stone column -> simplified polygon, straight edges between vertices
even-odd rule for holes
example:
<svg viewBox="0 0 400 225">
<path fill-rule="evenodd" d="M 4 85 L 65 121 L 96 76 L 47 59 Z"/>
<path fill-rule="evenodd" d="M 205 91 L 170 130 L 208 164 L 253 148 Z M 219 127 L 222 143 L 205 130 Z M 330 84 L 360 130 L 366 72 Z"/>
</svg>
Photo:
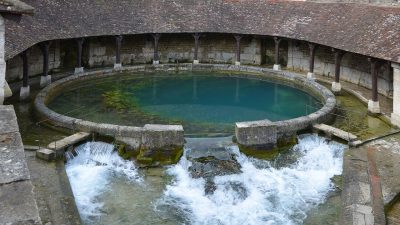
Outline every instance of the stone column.
<svg viewBox="0 0 400 225">
<path fill-rule="evenodd" d="M 240 66 L 241 62 L 240 64 L 240 59 L 241 47 L 240 43 L 242 36 L 240 35 L 236 35 L 234 36 L 236 40 L 236 58 L 235 65 Z"/>
<path fill-rule="evenodd" d="M 309 72 L 307 74 L 307 78 L 309 79 L 313 79 L 315 78 L 314 73 L 314 64 L 316 48 L 317 47 L 316 44 L 312 43 L 309 43 L 310 54 L 309 65 Z"/>
<path fill-rule="evenodd" d="M 114 69 L 118 69 L 117 70 L 122 68 L 121 57 L 121 49 L 122 41 L 123 37 L 121 35 L 117 35 L 119 36 L 116 36 L 116 58 L 114 66 Z"/>
<path fill-rule="evenodd" d="M 333 53 L 334 51 L 335 65 L 335 78 L 333 83 L 332 84 L 332 88 L 331 88 L 334 93 L 338 93 L 341 91 L 340 76 L 340 71 L 341 61 L 345 52 L 337 49 L 332 49 Z"/>
<path fill-rule="evenodd" d="M 4 102 L 4 98 L 6 97 L 6 87 L 8 87 L 5 77 L 6 69 L 6 64 L 4 56 L 5 50 L 5 25 L 3 17 L 0 14 L 0 104 L 1 106 Z"/>
<path fill-rule="evenodd" d="M 82 66 L 82 51 L 84 39 L 82 38 L 80 38 L 76 40 L 77 42 L 78 52 L 77 57 L 77 61 L 75 70 L 75 74 L 83 73 L 84 72 L 84 68 Z"/>
<path fill-rule="evenodd" d="M 27 50 L 26 50 L 20 54 L 23 61 L 23 79 L 22 86 L 20 90 L 20 100 L 25 100 L 29 98 L 30 94 L 29 78 L 29 74 L 28 69 L 29 69 L 28 64 Z"/>
<path fill-rule="evenodd" d="M 378 75 L 380 64 L 381 63 L 377 60 L 372 58 L 369 58 L 369 60 L 371 64 L 371 79 L 372 83 L 371 94 L 371 98 L 368 102 L 368 112 L 372 114 L 379 114 L 380 112 L 380 108 L 378 96 Z"/>
<path fill-rule="evenodd" d="M 282 39 L 278 38 L 279 37 L 274 37 L 275 45 L 275 63 L 273 67 L 273 70 L 281 70 L 281 65 L 279 63 L 280 52 L 279 51 L 279 46 Z"/>
<path fill-rule="evenodd" d="M 42 75 L 40 79 L 40 87 L 42 88 L 46 86 L 51 83 L 51 75 L 48 74 L 49 66 L 49 52 L 50 42 L 46 42 L 42 43 L 41 47 L 43 55 L 43 71 Z"/>
<path fill-rule="evenodd" d="M 154 53 L 153 64 L 158 64 L 160 63 L 159 60 L 158 46 L 160 37 L 162 37 L 160 36 L 162 35 L 157 33 L 152 35 L 154 39 Z"/>
<path fill-rule="evenodd" d="M 198 56 L 199 42 L 200 37 L 200 33 L 195 33 L 194 35 L 193 33 L 194 40 L 195 38 L 195 42 L 194 57 L 193 64 L 199 64 Z"/>
<path fill-rule="evenodd" d="M 400 127 L 400 64 L 396 63 L 392 63 L 391 65 L 393 68 L 393 111 L 391 115 L 391 123 L 396 126 L 399 127 Z"/>
</svg>

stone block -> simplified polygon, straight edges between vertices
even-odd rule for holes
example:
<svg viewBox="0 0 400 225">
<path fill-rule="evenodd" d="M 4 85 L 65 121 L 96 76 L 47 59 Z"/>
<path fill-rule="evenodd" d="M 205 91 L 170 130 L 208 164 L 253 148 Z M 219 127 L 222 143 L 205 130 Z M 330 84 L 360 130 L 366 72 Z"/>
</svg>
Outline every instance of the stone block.
<svg viewBox="0 0 400 225">
<path fill-rule="evenodd" d="M 84 68 L 82 67 L 78 67 L 80 68 L 75 68 L 74 73 L 75 74 L 80 74 L 84 72 Z"/>
<path fill-rule="evenodd" d="M 274 64 L 273 66 L 273 70 L 278 71 L 282 70 L 281 69 L 281 65 L 277 64 Z"/>
<path fill-rule="evenodd" d="M 270 121 L 266 120 L 261 121 L 247 122 L 240 122 L 236 123 L 235 133 L 237 141 L 240 145 L 249 146 L 259 146 L 274 147 L 277 142 L 277 131 L 276 124 Z"/>
<path fill-rule="evenodd" d="M 21 87 L 20 92 L 20 100 L 24 100 L 29 99 L 30 95 L 30 87 L 29 85 L 25 87 Z"/>
<path fill-rule="evenodd" d="M 48 145 L 48 148 L 55 151 L 62 150 L 70 146 L 87 139 L 90 137 L 90 133 L 83 132 L 79 132 L 77 133 L 72 135 L 64 138 L 60 140 L 53 142 Z"/>
<path fill-rule="evenodd" d="M 43 88 L 50 84 L 51 82 L 51 75 L 46 75 L 48 76 L 41 76 L 40 79 L 40 87 Z"/>
<path fill-rule="evenodd" d="M 124 137 L 135 138 L 141 139 L 142 135 L 143 128 L 139 127 L 121 126 L 119 126 L 119 129 L 118 136 Z"/>
<path fill-rule="evenodd" d="M 55 152 L 52 150 L 44 148 L 43 148 L 36 150 L 36 157 L 46 161 L 51 161 L 55 159 Z"/>
<path fill-rule="evenodd" d="M 120 63 L 115 63 L 114 66 L 114 70 L 118 70 L 122 69 L 122 64 Z"/>
<path fill-rule="evenodd" d="M 341 89 L 341 84 L 338 82 L 332 82 L 332 87 L 331 88 L 334 93 L 340 93 Z"/>
<path fill-rule="evenodd" d="M 377 114 L 381 113 L 380 108 L 379 101 L 377 101 L 369 100 L 368 103 L 368 112 L 372 114 Z"/>
<path fill-rule="evenodd" d="M 142 138 L 142 147 L 150 149 L 162 148 L 168 146 L 184 146 L 184 131 L 182 125 L 162 125 L 150 124 L 146 124 L 143 129 Z"/>
</svg>

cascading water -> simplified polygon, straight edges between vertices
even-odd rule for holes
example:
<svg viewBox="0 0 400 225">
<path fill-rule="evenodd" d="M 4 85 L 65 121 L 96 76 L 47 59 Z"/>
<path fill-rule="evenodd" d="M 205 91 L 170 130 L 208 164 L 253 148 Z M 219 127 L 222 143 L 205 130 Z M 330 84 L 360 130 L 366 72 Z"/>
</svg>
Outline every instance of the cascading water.
<svg viewBox="0 0 400 225">
<path fill-rule="evenodd" d="M 107 186 L 109 186 L 110 177 L 117 176 L 122 176 L 128 182 L 136 182 L 141 180 L 133 163 L 130 161 L 123 160 L 114 150 L 114 145 L 102 142 L 89 142 L 75 148 L 76 156 L 74 156 L 70 153 L 66 154 L 67 162 L 66 169 L 78 208 L 78 209 L 84 222 L 89 223 L 102 215 L 102 211 L 103 203 L 99 197 L 107 190 Z"/>
<path fill-rule="evenodd" d="M 219 149 L 224 157 L 229 153 L 232 157 L 233 163 L 227 166 L 237 165 L 241 168 L 224 174 L 218 172 L 212 177 L 193 177 L 193 159 L 202 155 L 207 156 L 207 151 L 191 148 L 189 143 L 183 157 L 177 165 L 159 169 L 140 170 L 140 175 L 132 162 L 123 160 L 114 152 L 112 146 L 104 143 L 87 143 L 77 149 L 78 155 L 68 160 L 67 171 L 74 193 L 78 207 L 85 224 L 219 224 L 302 224 L 309 211 L 325 201 L 328 195 L 334 188 L 331 178 L 335 175 L 340 175 L 342 171 L 342 157 L 344 145 L 333 142 L 328 142 L 323 138 L 313 135 L 304 135 L 299 138 L 299 144 L 273 161 L 258 160 L 240 153 L 237 147 L 231 144 Z M 209 180 L 212 180 L 213 188 L 209 188 Z M 216 160 L 220 160 L 221 153 Z M 114 176 L 120 177 L 117 181 Z"/>
<path fill-rule="evenodd" d="M 227 224 L 231 225 L 240 224 L 302 224 L 309 209 L 324 201 L 328 193 L 334 186 L 329 178 L 342 173 L 342 155 L 344 146 L 339 144 L 329 144 L 322 138 L 312 135 L 301 137 L 299 144 L 292 149 L 300 155 L 296 163 L 286 167 L 275 168 L 270 162 L 247 157 L 239 152 L 237 147 L 229 147 L 241 166 L 241 173 L 215 177 L 216 190 L 210 195 L 205 193 L 205 179 L 193 179 L 188 171 L 192 163 L 185 157 L 175 166 L 167 170 L 170 174 L 176 177 L 175 181 L 166 187 L 165 195 L 160 204 L 169 205 L 184 213 L 189 224 Z M 233 188 L 239 184 L 245 188 Z"/>
</svg>

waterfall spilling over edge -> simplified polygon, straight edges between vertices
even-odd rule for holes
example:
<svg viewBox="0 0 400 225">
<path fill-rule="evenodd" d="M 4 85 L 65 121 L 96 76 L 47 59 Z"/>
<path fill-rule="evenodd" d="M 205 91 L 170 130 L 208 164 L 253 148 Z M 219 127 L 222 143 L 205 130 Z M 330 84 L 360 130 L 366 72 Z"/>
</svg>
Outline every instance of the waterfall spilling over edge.
<svg viewBox="0 0 400 225">
<path fill-rule="evenodd" d="M 205 193 L 205 182 L 203 178 L 193 179 L 188 170 L 192 163 L 186 158 L 187 151 L 178 164 L 170 168 L 168 172 L 175 177 L 174 182 L 166 187 L 163 198 L 156 204 L 169 206 L 178 210 L 180 214 L 185 215 L 185 221 L 190 224 L 227 224 L 231 225 L 240 224 L 302 224 L 308 211 L 325 200 L 329 191 L 333 190 L 334 186 L 330 178 L 342 174 L 343 152 L 345 146 L 334 142 L 329 143 L 323 138 L 313 135 L 305 135 L 300 137 L 299 143 L 292 148 L 299 156 L 296 163 L 283 167 L 274 167 L 270 162 L 247 157 L 241 153 L 236 146 L 228 148 L 236 157 L 241 166 L 241 173 L 215 177 L 216 191 L 210 195 Z M 241 193 L 231 184 L 240 184 L 245 188 L 246 196 Z"/>
<path fill-rule="evenodd" d="M 103 205 L 99 197 L 107 188 L 110 176 L 123 176 L 129 182 L 134 182 L 141 181 L 136 168 L 132 161 L 124 160 L 114 150 L 114 145 L 102 142 L 88 142 L 79 146 L 75 149 L 76 153 L 76 157 L 69 153 L 66 154 L 67 162 L 66 167 L 66 171 L 70 181 L 80 215 L 84 221 L 89 221 L 101 215 L 101 209 Z"/>
</svg>

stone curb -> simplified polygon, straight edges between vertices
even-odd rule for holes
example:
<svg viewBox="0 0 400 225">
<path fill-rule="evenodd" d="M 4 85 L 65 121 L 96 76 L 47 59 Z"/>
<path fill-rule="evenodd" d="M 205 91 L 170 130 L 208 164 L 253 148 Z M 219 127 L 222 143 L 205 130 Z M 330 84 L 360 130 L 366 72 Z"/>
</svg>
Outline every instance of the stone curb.
<svg viewBox="0 0 400 225">
<path fill-rule="evenodd" d="M 59 114 L 49 109 L 46 105 L 49 102 L 65 87 L 78 80 L 84 81 L 89 79 L 112 76 L 120 73 L 129 71 L 136 72 L 169 71 L 222 71 L 243 72 L 250 73 L 242 76 L 246 77 L 264 80 L 269 80 L 292 86 L 307 92 L 316 97 L 322 102 L 324 102 L 324 106 L 319 110 L 306 116 L 283 121 L 272 122 L 278 139 L 310 127 L 314 124 L 323 122 L 329 119 L 334 109 L 336 102 L 334 95 L 326 88 L 312 80 L 309 80 L 300 75 L 291 72 L 283 71 L 276 71 L 266 68 L 251 66 L 241 66 L 222 64 L 160 64 L 156 65 L 140 65 L 123 67 L 117 70 L 111 69 L 106 69 L 86 72 L 63 78 L 54 82 L 39 92 L 34 102 L 34 107 L 39 116 L 54 125 L 66 128 L 72 130 L 77 130 L 87 132 L 96 132 L 104 135 L 133 137 L 140 138 L 146 130 L 147 133 L 149 128 L 141 127 L 123 126 L 110 124 L 96 123 L 74 118 Z M 235 124 L 240 125 L 242 128 L 249 129 L 246 124 L 251 123 L 251 127 L 263 130 L 270 126 L 264 126 L 267 120 L 243 122 Z M 243 138 L 238 139 L 239 144 L 248 145 L 253 145 L 254 143 L 246 141 L 249 137 L 246 133 L 242 134 L 240 129 L 236 128 L 236 135 Z M 182 125 L 177 125 L 176 127 L 168 126 L 171 132 L 183 132 Z M 253 140 L 258 140 L 257 144 L 263 144 L 259 137 L 253 138 Z M 171 145 L 168 141 L 166 139 L 166 144 Z M 257 132 L 253 133 L 257 137 Z"/>
</svg>

